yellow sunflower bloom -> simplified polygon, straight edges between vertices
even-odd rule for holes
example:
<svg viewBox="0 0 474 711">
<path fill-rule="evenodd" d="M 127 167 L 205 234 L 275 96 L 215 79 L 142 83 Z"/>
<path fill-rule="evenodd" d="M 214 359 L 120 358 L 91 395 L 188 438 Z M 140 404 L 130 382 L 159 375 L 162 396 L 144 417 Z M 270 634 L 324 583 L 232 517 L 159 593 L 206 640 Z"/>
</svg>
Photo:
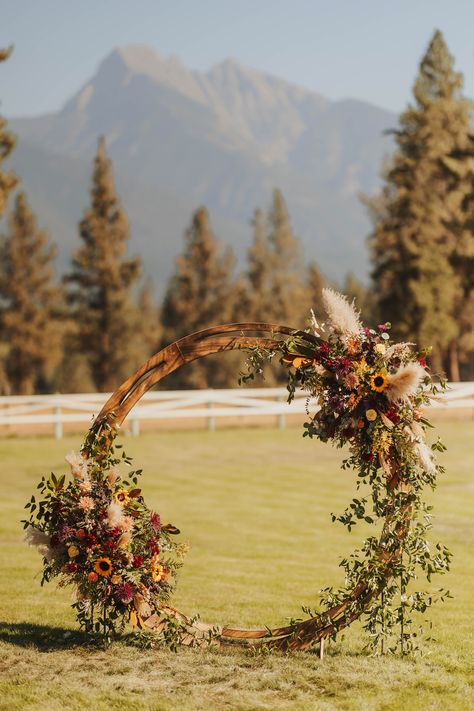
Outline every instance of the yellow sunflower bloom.
<svg viewBox="0 0 474 711">
<path fill-rule="evenodd" d="M 371 389 L 377 392 L 383 392 L 386 388 L 388 384 L 388 379 L 386 375 L 382 372 L 378 372 L 371 376 L 370 381 Z"/>
<path fill-rule="evenodd" d="M 112 563 L 110 559 L 106 557 L 102 557 L 97 559 L 94 565 L 94 568 L 97 574 L 106 577 L 110 575 L 113 569 Z"/>
<path fill-rule="evenodd" d="M 153 565 L 151 573 L 152 574 L 152 578 L 154 582 L 159 582 L 166 579 L 167 575 L 167 572 L 162 565 L 158 564 L 154 565 Z"/>
<path fill-rule="evenodd" d="M 114 500 L 119 504 L 124 507 L 128 504 L 129 500 L 129 494 L 127 490 L 123 489 L 121 489 L 114 494 Z"/>
</svg>

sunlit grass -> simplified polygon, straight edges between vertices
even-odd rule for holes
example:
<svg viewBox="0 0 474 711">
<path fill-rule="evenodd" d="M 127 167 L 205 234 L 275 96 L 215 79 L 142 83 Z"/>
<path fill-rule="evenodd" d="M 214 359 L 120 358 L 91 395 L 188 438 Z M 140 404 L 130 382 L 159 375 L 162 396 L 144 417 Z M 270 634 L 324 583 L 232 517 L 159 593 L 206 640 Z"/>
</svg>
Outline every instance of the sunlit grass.
<svg viewBox="0 0 474 711">
<path fill-rule="evenodd" d="M 474 461 L 471 422 L 440 423 L 438 428 L 449 448 L 443 458 L 448 472 L 433 496 L 435 515 L 433 537 L 447 544 L 455 553 L 451 575 L 433 581 L 433 586 L 449 586 L 455 598 L 431 611 L 436 641 L 425 643 L 426 654 L 422 659 L 372 658 L 361 652 L 364 640 L 357 624 L 347 632 L 343 640 L 331 646 L 322 665 L 312 654 L 254 656 L 244 651 L 184 650 L 175 655 L 167 651 L 142 651 L 116 643 L 106 652 L 83 647 L 77 633 L 64 637 L 65 631 L 77 629 L 70 606 L 70 591 L 39 586 L 40 557 L 23 544 L 19 521 L 24 515 L 23 507 L 42 473 L 66 471 L 64 453 L 80 446 L 80 440 L 18 439 L 0 441 L 2 493 L 0 579 L 2 693 L 0 708 L 197 709 L 210 707 L 240 709 L 288 708 L 301 709 L 469 709 L 474 705 L 470 679 L 473 652 L 472 619 Z M 302 439 L 299 428 L 283 431 L 257 429 L 163 433 L 125 440 L 126 450 L 144 470 L 142 485 L 147 503 L 182 530 L 182 539 L 192 543 L 173 603 L 187 613 L 199 612 L 204 621 L 247 626 L 280 623 L 290 616 L 300 616 L 302 604 L 314 605 L 319 587 L 341 582 L 338 560 L 355 547 L 371 527 L 355 528 L 350 535 L 329 520 L 331 511 L 342 511 L 354 492 L 352 475 L 339 469 L 342 453 L 318 442 Z"/>
</svg>

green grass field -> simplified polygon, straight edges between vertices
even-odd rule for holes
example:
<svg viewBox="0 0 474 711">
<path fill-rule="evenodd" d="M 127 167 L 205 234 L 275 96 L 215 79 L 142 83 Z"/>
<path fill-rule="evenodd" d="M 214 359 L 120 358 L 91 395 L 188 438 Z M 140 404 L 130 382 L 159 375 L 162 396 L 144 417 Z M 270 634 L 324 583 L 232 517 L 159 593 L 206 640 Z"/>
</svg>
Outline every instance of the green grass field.
<svg viewBox="0 0 474 711">
<path fill-rule="evenodd" d="M 426 642 L 424 656 L 413 659 L 386 656 L 374 658 L 361 651 L 364 641 L 359 625 L 353 625 L 337 643 L 329 644 L 323 663 L 314 653 L 266 654 L 235 650 L 142 650 L 121 642 L 103 650 L 84 645 L 75 625 L 69 590 L 39 586 L 40 556 L 22 542 L 23 507 L 43 472 L 66 473 L 65 452 L 80 446 L 80 438 L 0 440 L 2 501 L 0 563 L 0 709 L 94 710 L 131 709 L 305 709 L 412 710 L 474 708 L 473 679 L 473 518 L 474 481 L 473 422 L 452 422 L 436 426 L 449 448 L 442 461 L 449 471 L 431 498 L 435 506 L 434 537 L 446 543 L 455 553 L 450 576 L 433 580 L 433 587 L 448 586 L 455 598 L 432 609 L 435 641 Z M 300 428 L 282 431 L 257 429 L 164 433 L 125 440 L 126 450 L 144 470 L 142 485 L 147 503 L 182 530 L 182 539 L 190 542 L 191 549 L 182 572 L 174 602 L 185 613 L 199 612 L 203 621 L 247 625 L 278 624 L 290 616 L 301 616 L 301 604 L 315 605 L 318 588 L 341 581 L 340 557 L 354 549 L 370 528 L 356 527 L 351 534 L 329 520 L 331 511 L 341 512 L 355 491 L 352 474 L 340 470 L 341 451 L 301 437 Z"/>
</svg>

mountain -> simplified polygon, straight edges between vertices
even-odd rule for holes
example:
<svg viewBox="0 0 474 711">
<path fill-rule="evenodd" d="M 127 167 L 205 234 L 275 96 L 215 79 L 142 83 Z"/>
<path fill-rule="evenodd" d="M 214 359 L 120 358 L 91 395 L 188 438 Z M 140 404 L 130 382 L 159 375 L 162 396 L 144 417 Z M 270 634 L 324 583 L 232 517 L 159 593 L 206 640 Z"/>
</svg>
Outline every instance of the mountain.
<svg viewBox="0 0 474 711">
<path fill-rule="evenodd" d="M 132 226 L 131 252 L 143 254 L 149 271 L 163 281 L 170 272 L 173 255 L 180 251 L 182 233 L 194 208 L 203 203 L 210 209 L 213 224 L 220 238 L 242 256 L 252 237 L 248 224 L 256 207 L 267 207 L 274 186 L 283 190 L 296 233 L 302 238 L 307 259 L 315 259 L 327 274 L 340 279 L 349 268 L 363 277 L 367 267 L 365 240 L 370 225 L 357 195 L 377 189 L 383 157 L 393 146 L 384 131 L 397 123 L 394 114 L 356 100 L 331 101 L 313 92 L 228 60 L 203 73 L 186 68 L 177 58 L 165 58 L 145 46 L 131 46 L 113 51 L 98 67 L 97 73 L 57 113 L 10 121 L 20 140 L 11 162 L 23 179 L 42 223 L 54 227 L 54 238 L 68 250 L 74 244 L 76 224 L 87 201 L 87 192 L 98 135 L 104 135 L 117 173 L 117 185 Z"/>
</svg>

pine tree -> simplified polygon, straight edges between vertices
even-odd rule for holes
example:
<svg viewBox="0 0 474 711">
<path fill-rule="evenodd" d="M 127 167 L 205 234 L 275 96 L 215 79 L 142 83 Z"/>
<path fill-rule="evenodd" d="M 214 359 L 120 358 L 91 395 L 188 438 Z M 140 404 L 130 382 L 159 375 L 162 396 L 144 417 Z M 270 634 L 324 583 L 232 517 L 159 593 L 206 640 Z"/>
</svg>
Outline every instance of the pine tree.
<svg viewBox="0 0 474 711">
<path fill-rule="evenodd" d="M 395 133 L 397 149 L 387 173 L 382 199 L 373 205 L 374 230 L 370 242 L 373 265 L 374 291 L 381 319 L 392 321 L 398 338 L 415 341 L 421 346 L 433 345 L 432 366 L 435 371 L 448 369 L 453 380 L 457 375 L 457 365 L 453 353 L 453 344 L 458 344 L 461 334 L 458 316 L 460 305 L 466 298 L 463 294 L 462 271 L 457 263 L 461 233 L 466 224 L 465 206 L 467 193 L 474 177 L 474 147 L 470 123 L 470 104 L 461 96 L 462 76 L 454 71 L 452 61 L 441 33 L 436 31 L 421 64 L 413 91 L 414 101 L 400 117 L 400 127 Z M 473 234 L 468 229 L 465 238 L 472 245 Z"/>
<path fill-rule="evenodd" d="M 305 290 L 306 300 L 305 309 L 302 315 L 307 321 L 310 310 L 312 310 L 318 321 L 324 321 L 326 316 L 322 299 L 322 289 L 327 285 L 327 281 L 321 272 L 317 264 L 313 261 L 308 265 L 307 272 L 306 288 Z"/>
<path fill-rule="evenodd" d="M 76 327 L 73 349 L 86 357 L 92 378 L 98 391 L 111 391 L 127 377 L 141 364 L 142 346 L 136 332 L 136 325 L 140 318 L 132 297 L 132 291 L 140 275 L 141 264 L 139 258 L 127 259 L 126 255 L 129 236 L 128 221 L 115 190 L 111 163 L 106 154 L 105 141 L 101 137 L 95 159 L 91 193 L 91 205 L 80 222 L 79 233 L 83 243 L 73 258 L 72 271 L 66 278 L 71 315 Z"/>
<path fill-rule="evenodd" d="M 186 335 L 204 328 L 229 322 L 233 316 L 236 291 L 232 275 L 235 260 L 230 250 L 222 254 L 218 243 L 211 228 L 208 212 L 203 206 L 194 213 L 189 229 L 185 233 L 185 250 L 176 260 L 176 270 L 169 282 L 162 307 L 163 345 Z M 228 386 L 237 382 L 238 368 L 235 370 L 235 359 L 229 358 L 229 353 L 225 359 L 221 356 L 217 364 L 213 357 L 196 362 L 177 372 L 168 382 L 174 387 L 189 388 L 200 388 Z"/>
<path fill-rule="evenodd" d="M 50 245 L 47 233 L 38 229 L 35 217 L 28 205 L 24 192 L 16 196 L 13 212 L 9 219 L 9 231 L 2 239 L 0 246 L 0 294 L 1 304 L 0 313 L 2 338 L 8 345 L 5 367 L 11 390 L 14 394 L 29 395 L 36 391 L 40 383 L 46 384 L 51 378 L 53 371 L 61 358 L 63 329 L 62 314 L 62 290 L 54 281 L 54 261 L 57 251 Z"/>
<path fill-rule="evenodd" d="M 294 236 L 284 199 L 280 191 L 274 189 L 271 207 L 265 220 L 260 210 L 256 211 L 253 223 L 254 231 L 253 243 L 248 252 L 247 297 L 243 302 L 247 313 L 242 313 L 242 320 L 264 321 L 302 327 L 302 313 L 308 306 L 304 291 L 304 279 L 301 261 L 301 250 L 299 240 Z"/>
<path fill-rule="evenodd" d="M 4 172 L 1 167 L 4 160 L 9 156 L 15 145 L 15 138 L 6 128 L 6 121 L 0 115 L 0 218 L 5 210 L 6 203 L 9 195 L 18 182 L 18 178 L 11 172 Z M 5 61 L 11 55 L 12 48 L 7 49 L 0 49 L 0 62 Z"/>
</svg>

